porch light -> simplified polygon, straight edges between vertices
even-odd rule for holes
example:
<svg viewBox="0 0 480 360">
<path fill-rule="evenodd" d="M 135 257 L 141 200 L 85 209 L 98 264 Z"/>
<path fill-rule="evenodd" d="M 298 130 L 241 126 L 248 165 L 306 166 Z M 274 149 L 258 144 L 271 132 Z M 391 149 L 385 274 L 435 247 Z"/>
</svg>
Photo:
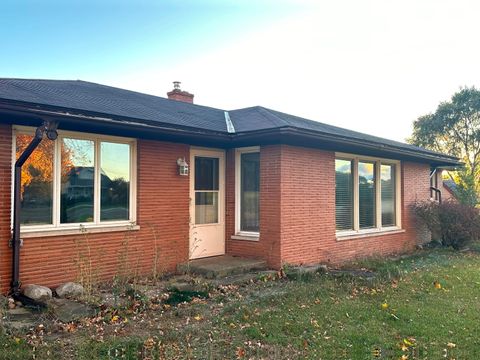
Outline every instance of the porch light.
<svg viewBox="0 0 480 360">
<path fill-rule="evenodd" d="M 189 174 L 189 166 L 185 159 L 186 158 L 179 158 L 178 157 L 177 162 L 179 173 L 179 175 L 184 176 L 188 176 Z"/>
</svg>

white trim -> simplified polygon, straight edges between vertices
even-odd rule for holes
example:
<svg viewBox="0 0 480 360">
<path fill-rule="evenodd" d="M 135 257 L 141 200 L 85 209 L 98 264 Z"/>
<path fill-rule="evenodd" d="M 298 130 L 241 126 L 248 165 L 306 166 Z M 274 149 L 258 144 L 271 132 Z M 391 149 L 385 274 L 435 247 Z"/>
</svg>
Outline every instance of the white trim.
<svg viewBox="0 0 480 360">
<path fill-rule="evenodd" d="M 253 146 L 249 147 L 237 148 L 235 150 L 235 235 L 236 235 L 234 239 L 241 240 L 258 240 L 260 233 L 256 232 L 242 231 L 241 228 L 241 154 L 248 153 L 253 153 L 260 152 L 260 146 Z"/>
<path fill-rule="evenodd" d="M 353 164 L 352 174 L 353 178 L 354 203 L 353 204 L 353 230 L 336 230 L 337 239 L 348 237 L 362 237 L 362 235 L 377 234 L 402 229 L 401 218 L 401 162 L 397 160 L 388 159 L 337 152 L 334 157 L 337 159 L 350 160 Z M 359 188 L 358 165 L 361 161 L 368 162 L 374 162 L 375 190 L 375 217 L 376 223 L 374 228 L 364 229 L 360 229 L 359 218 Z M 395 226 L 382 227 L 381 220 L 382 219 L 381 212 L 381 165 L 395 165 Z"/>
<path fill-rule="evenodd" d="M 64 228 L 60 229 L 56 228 L 47 230 L 45 229 L 40 230 L 32 229 L 22 230 L 21 235 L 21 239 L 26 238 L 49 237 L 56 236 L 75 235 L 79 235 L 85 233 L 89 234 L 92 233 L 103 233 L 121 231 L 134 231 L 140 230 L 140 226 L 136 225 L 128 224 L 110 224 L 112 225 L 104 224 L 99 225 L 92 225 L 84 226 L 82 231 L 80 226 L 69 228 Z"/>
<path fill-rule="evenodd" d="M 57 232 L 64 233 L 74 229 L 78 230 L 80 226 L 90 229 L 97 229 L 103 227 L 110 230 L 115 227 L 121 227 L 130 226 L 136 222 L 137 178 L 136 170 L 137 154 L 137 146 L 136 139 L 87 133 L 58 130 L 58 137 L 55 141 L 54 150 L 54 157 L 52 207 L 52 224 L 40 225 L 21 225 L 21 233 L 24 234 L 36 233 L 36 234 Z M 71 138 L 79 140 L 88 140 L 94 142 L 94 221 L 89 223 L 82 224 L 78 223 L 61 224 L 60 219 L 61 177 L 61 141 L 65 138 Z M 100 189 L 101 174 L 100 170 L 101 162 L 101 142 L 108 142 L 120 144 L 128 144 L 130 148 L 130 154 L 129 174 L 130 178 L 129 209 L 129 220 L 100 221 L 100 198 L 101 194 Z M 13 138 L 12 149 L 12 159 L 15 160 L 16 156 L 16 137 L 17 133 L 33 135 L 36 128 L 24 126 L 14 125 L 12 127 Z M 12 219 L 13 217 L 13 173 L 12 175 Z M 11 167 L 14 168 L 14 161 Z"/>
<path fill-rule="evenodd" d="M 396 227 L 389 228 L 383 228 L 382 230 L 374 229 L 369 229 L 372 231 L 356 232 L 337 232 L 336 237 L 337 241 L 343 241 L 357 239 L 372 237 L 397 234 L 399 233 L 403 233 L 407 230 Z"/>
</svg>

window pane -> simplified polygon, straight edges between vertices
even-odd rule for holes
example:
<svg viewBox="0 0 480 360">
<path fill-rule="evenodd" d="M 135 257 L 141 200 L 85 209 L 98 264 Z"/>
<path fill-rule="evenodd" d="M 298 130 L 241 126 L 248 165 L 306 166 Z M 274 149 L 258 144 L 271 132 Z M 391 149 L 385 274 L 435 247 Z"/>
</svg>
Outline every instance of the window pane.
<svg viewBox="0 0 480 360">
<path fill-rule="evenodd" d="M 61 193 L 60 216 L 61 223 L 70 223 L 93 222 L 94 198 L 94 142 L 89 140 L 83 140 L 64 138 L 61 143 L 62 155 L 61 159 L 62 163 L 61 172 Z"/>
<path fill-rule="evenodd" d="M 114 143 L 102 142 L 101 145 L 101 202 L 100 221 L 119 220 L 129 220 L 129 214 L 130 177 L 130 145 Z"/>
<path fill-rule="evenodd" d="M 336 185 L 335 191 L 336 207 L 336 230 L 349 230 L 353 229 L 353 186 L 352 165 L 352 161 L 349 160 L 335 159 Z"/>
<path fill-rule="evenodd" d="M 365 228 L 371 228 L 375 227 L 376 220 L 375 205 L 375 164 L 368 162 L 358 162 L 359 188 L 359 221 L 360 229 Z"/>
<path fill-rule="evenodd" d="M 395 206 L 395 166 L 391 165 L 381 165 L 381 188 L 382 222 L 382 226 L 392 226 L 396 225 Z"/>
<path fill-rule="evenodd" d="M 241 222 L 240 227 L 242 231 L 250 231 L 259 232 L 259 200 L 260 178 L 260 155 L 257 151 L 256 153 L 249 153 L 241 154 Z"/>
<path fill-rule="evenodd" d="M 219 190 L 219 158 L 199 157 L 195 157 L 195 190 Z"/>
<path fill-rule="evenodd" d="M 218 192 L 195 192 L 195 224 L 201 224 L 218 223 Z"/>
<path fill-rule="evenodd" d="M 53 166 L 54 142 L 47 139 L 44 139 L 22 167 L 21 192 L 20 215 L 20 222 L 24 225 L 33 225 L 52 224 L 53 210 L 52 211 L 53 199 Z M 33 136 L 20 134 L 16 136 L 16 159 L 20 156 L 32 140 Z"/>
</svg>

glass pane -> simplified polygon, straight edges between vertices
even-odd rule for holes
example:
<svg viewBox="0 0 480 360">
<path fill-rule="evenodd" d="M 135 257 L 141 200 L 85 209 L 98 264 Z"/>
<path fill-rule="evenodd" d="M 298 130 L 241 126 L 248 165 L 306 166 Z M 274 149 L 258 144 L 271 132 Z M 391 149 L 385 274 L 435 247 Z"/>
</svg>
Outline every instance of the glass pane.
<svg viewBox="0 0 480 360">
<path fill-rule="evenodd" d="M 358 162 L 359 188 L 359 224 L 361 229 L 366 228 L 371 228 L 375 227 L 376 220 L 375 205 L 375 164 L 368 162 Z"/>
<path fill-rule="evenodd" d="M 47 139 L 44 139 L 25 163 L 22 168 L 21 190 L 20 219 L 21 224 L 26 225 L 35 225 L 52 224 L 53 210 L 52 212 L 53 198 L 53 166 L 54 142 Z M 16 136 L 16 159 L 20 156 L 32 140 L 33 136 L 20 134 Z"/>
<path fill-rule="evenodd" d="M 241 154 L 241 231 L 250 231 L 259 232 L 259 201 L 260 179 L 260 155 L 257 151 L 256 153 L 249 153 Z"/>
<path fill-rule="evenodd" d="M 64 138 L 61 143 L 62 152 L 61 183 L 61 193 L 60 216 L 61 223 L 70 223 L 93 222 L 94 200 L 94 142 L 89 140 L 83 140 Z"/>
<path fill-rule="evenodd" d="M 349 160 L 335 159 L 336 185 L 335 191 L 336 207 L 336 230 L 349 230 L 353 229 L 353 184 L 352 165 L 352 161 Z"/>
<path fill-rule="evenodd" d="M 395 206 L 395 166 L 391 165 L 381 165 L 381 194 L 382 216 L 382 226 L 392 226 L 396 225 Z"/>
<path fill-rule="evenodd" d="M 218 223 L 218 192 L 195 192 L 195 224 L 203 224 Z"/>
<path fill-rule="evenodd" d="M 129 220 L 129 214 L 130 177 L 130 145 L 114 143 L 102 142 L 101 145 L 101 208 L 100 217 L 101 221 L 116 220 Z"/>
<path fill-rule="evenodd" d="M 219 190 L 219 158 L 199 157 L 195 157 L 195 190 Z"/>
</svg>

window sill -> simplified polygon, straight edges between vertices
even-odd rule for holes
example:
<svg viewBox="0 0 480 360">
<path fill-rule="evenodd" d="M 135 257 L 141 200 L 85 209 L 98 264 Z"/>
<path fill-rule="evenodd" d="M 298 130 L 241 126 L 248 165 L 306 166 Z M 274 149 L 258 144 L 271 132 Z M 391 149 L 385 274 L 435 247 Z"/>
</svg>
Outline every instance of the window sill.
<svg viewBox="0 0 480 360">
<path fill-rule="evenodd" d="M 259 233 L 243 233 L 241 232 L 231 236 L 232 241 L 233 240 L 252 241 L 259 241 Z"/>
<path fill-rule="evenodd" d="M 391 235 L 399 233 L 404 233 L 405 229 L 396 228 L 392 228 L 390 229 L 372 230 L 360 232 L 355 232 L 337 233 L 336 236 L 337 241 L 340 241 L 358 239 L 372 237 L 388 235 Z"/>
<path fill-rule="evenodd" d="M 108 225 L 102 224 L 104 225 L 86 226 L 81 229 L 77 226 L 74 228 L 64 228 L 34 229 L 22 229 L 20 235 L 22 239 L 28 238 L 47 237 L 58 236 L 77 235 L 88 234 L 105 233 L 123 231 L 136 231 L 140 230 L 140 225 L 124 224 L 112 224 Z"/>
</svg>

